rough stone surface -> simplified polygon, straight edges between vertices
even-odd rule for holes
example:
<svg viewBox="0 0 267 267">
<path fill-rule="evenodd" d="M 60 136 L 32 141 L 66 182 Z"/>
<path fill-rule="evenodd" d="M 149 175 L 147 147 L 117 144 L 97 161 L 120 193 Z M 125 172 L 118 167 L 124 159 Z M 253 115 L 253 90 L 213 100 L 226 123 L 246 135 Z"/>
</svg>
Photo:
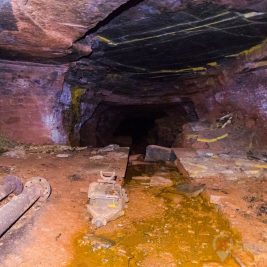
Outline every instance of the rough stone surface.
<svg viewBox="0 0 267 267">
<path fill-rule="evenodd" d="M 153 187 L 168 187 L 173 185 L 173 182 L 169 179 L 164 177 L 158 176 L 152 176 L 151 178 L 150 176 L 150 181 L 149 185 Z"/>
<path fill-rule="evenodd" d="M 205 185 L 203 184 L 198 185 L 186 184 L 180 184 L 176 186 L 176 190 L 180 193 L 181 193 L 189 197 L 195 197 L 202 193 L 204 191 L 205 187 Z"/>
<path fill-rule="evenodd" d="M 228 180 L 234 180 L 246 178 L 264 178 L 267 174 L 267 166 L 264 162 L 246 159 L 244 155 L 232 155 L 226 158 L 223 153 L 214 153 L 213 156 L 210 156 L 210 150 L 206 150 L 206 155 L 204 154 L 198 155 L 195 150 L 191 149 L 186 150 L 184 149 L 175 148 L 174 151 L 177 157 L 176 163 L 179 170 L 182 174 L 188 177 L 196 179 L 200 178 L 215 177 L 219 176 Z"/>
<path fill-rule="evenodd" d="M 267 145 L 267 139 L 265 138 L 267 131 L 267 102 L 266 87 L 267 89 L 266 74 L 267 74 L 266 69 L 267 43 L 266 42 L 261 45 L 246 51 L 233 62 L 226 67 L 223 73 L 220 74 L 210 85 L 205 88 L 208 89 L 204 92 L 194 94 L 193 100 L 196 105 L 196 109 L 199 117 L 208 119 L 209 122 L 215 122 L 219 117 L 229 113 L 233 113 L 235 114 L 233 122 L 238 123 L 241 127 L 239 136 L 243 134 L 242 131 L 245 129 L 251 133 L 253 133 L 252 140 L 255 146 Z"/>
<path fill-rule="evenodd" d="M 91 51 L 90 47 L 82 44 L 75 45 L 74 42 L 95 26 L 113 11 L 126 2 L 125 0 L 109 1 L 105 0 L 93 1 L 82 0 L 69 2 L 70 1 L 50 0 L 32 0 L 28 1 L 16 0 L 5 0 L 0 2 L 0 56 L 3 57 L 15 58 L 19 57 L 25 59 L 59 60 L 74 53 L 86 55 L 88 55 Z"/>
<path fill-rule="evenodd" d="M 63 88 L 64 74 L 66 70 L 66 66 L 54 66 L 35 64 L 28 64 L 24 63 L 18 64 L 2 61 L 0 64 L 0 127 L 1 134 L 11 139 L 19 142 L 40 144 L 51 143 L 63 143 L 68 142 L 62 124 L 62 112 L 59 102 L 59 98 Z"/>
<path fill-rule="evenodd" d="M 176 157 L 171 148 L 168 148 L 155 145 L 149 145 L 148 147 L 147 145 L 146 152 L 145 161 L 173 161 L 177 158 Z"/>
</svg>

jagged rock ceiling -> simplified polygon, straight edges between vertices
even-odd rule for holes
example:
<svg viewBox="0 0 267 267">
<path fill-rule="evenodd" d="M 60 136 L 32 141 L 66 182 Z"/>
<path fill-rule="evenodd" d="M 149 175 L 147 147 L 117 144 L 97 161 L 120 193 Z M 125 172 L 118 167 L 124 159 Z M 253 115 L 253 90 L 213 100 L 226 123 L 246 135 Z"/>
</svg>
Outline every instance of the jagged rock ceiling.
<svg viewBox="0 0 267 267">
<path fill-rule="evenodd" d="M 127 12 L 116 18 L 97 32 L 94 51 L 90 59 L 92 61 L 114 67 L 119 71 L 127 72 L 138 78 L 160 78 L 165 77 L 187 75 L 193 72 L 203 72 L 209 67 L 216 66 L 225 59 L 236 56 L 239 53 L 263 41 L 267 35 L 267 13 L 249 10 L 243 11 L 231 10 L 224 7 L 208 3 L 194 6 L 174 12 L 167 12 L 166 9 L 163 13 L 151 6 L 149 10 L 139 8 L 139 12 L 131 12 L 127 17 Z"/>
<path fill-rule="evenodd" d="M 1 0 L 0 5 L 0 58 L 7 59 L 57 63 L 73 61 L 83 56 L 89 55 L 91 51 L 91 40 L 94 32 L 103 37 L 99 39 L 103 45 L 96 49 L 96 59 L 103 56 L 117 64 L 132 65 L 138 68 L 144 63 L 134 60 L 137 56 L 144 59 L 145 69 L 158 70 L 160 66 L 156 67 L 155 62 L 147 57 L 160 57 L 164 68 L 168 63 L 168 59 L 173 57 L 172 51 L 176 49 L 180 53 L 185 53 L 185 61 L 188 53 L 198 53 L 199 46 L 205 49 L 211 48 L 210 57 L 213 58 L 214 49 L 221 49 L 221 45 L 217 47 L 218 42 L 224 42 L 226 37 L 230 39 L 221 53 L 225 55 L 228 45 L 234 46 L 234 39 L 240 39 L 240 49 L 260 41 L 266 32 L 263 25 L 264 17 L 254 16 L 246 17 L 242 16 L 250 11 L 263 12 L 267 10 L 266 0 L 217 0 L 213 1 L 197 0 L 167 0 L 163 1 L 149 0 L 118 0 L 114 1 L 100 0 L 82 0 L 76 1 L 48 0 Z M 227 29 L 228 32 L 232 32 L 231 37 L 221 30 L 226 27 L 235 27 L 235 29 Z M 234 8 L 242 13 L 228 11 L 227 15 L 224 8 Z M 217 4 L 216 8 L 205 8 L 211 2 Z M 184 47 L 188 45 L 188 41 L 192 42 L 187 51 Z M 208 45 L 204 44 L 208 38 L 212 42 Z M 133 39 L 144 39 L 144 41 L 133 42 Z M 202 10 L 196 7 L 202 4 Z M 112 40 L 105 43 L 105 38 Z M 197 29 L 189 29 L 194 27 L 201 27 Z M 181 23 L 188 23 L 182 27 Z M 157 34 L 160 38 L 153 38 Z M 220 19 L 225 20 L 218 24 Z M 213 24 L 207 27 L 208 22 Z M 122 54 L 118 57 L 113 54 Z M 169 41 L 173 36 L 173 42 Z M 212 41 L 213 36 L 217 38 Z M 182 39 L 184 45 L 180 44 Z M 202 57 L 208 55 L 203 53 Z M 234 38 L 233 34 L 238 34 Z M 116 48 L 113 44 L 117 43 Z"/>
<path fill-rule="evenodd" d="M 114 1 L 102 0 L 79 0 L 73 1 L 51 0 L 0 0 L 0 58 L 25 60 L 32 61 L 43 61 L 58 62 L 73 59 L 90 53 L 90 46 L 82 45 L 75 45 L 75 41 L 82 37 L 86 32 L 94 27 L 105 18 L 113 11 L 128 1 L 126 0 L 118 0 Z"/>
<path fill-rule="evenodd" d="M 154 83 L 151 87 L 151 81 L 164 81 L 169 79 L 201 77 L 206 74 L 215 75 L 220 71 L 219 66 L 242 51 L 262 42 L 267 37 L 267 0 L 218 0 L 214 1 L 202 0 L 167 0 L 163 1 L 153 0 L 121 0 L 113 1 L 101 0 L 89 1 L 81 0 L 77 1 L 45 0 L 1 0 L 0 5 L 0 59 L 20 60 L 59 64 L 69 62 L 75 62 L 72 66 L 66 79 L 70 83 L 91 87 L 111 88 L 122 92 L 126 88 L 130 91 L 140 92 L 135 88 L 139 88 L 143 91 L 157 91 L 160 86 Z"/>
<path fill-rule="evenodd" d="M 206 77 L 218 76 L 228 63 L 233 61 L 240 54 L 248 53 L 252 47 L 267 40 L 267 1 L 178 1 L 170 0 L 166 1 L 147 0 L 137 1 L 120 12 L 113 14 L 90 34 L 80 41 L 92 45 L 92 54 L 88 57 L 84 57 L 74 66 L 67 79 L 70 83 L 93 87 L 97 84 L 97 89 L 103 88 L 123 93 L 134 93 L 138 95 L 144 92 L 150 95 L 154 92 L 162 91 L 161 81 L 170 82 L 164 89 L 165 95 L 170 88 L 177 92 L 177 87 L 183 87 L 183 92 L 192 93 L 191 87 L 185 90 L 187 86 L 183 83 L 187 79 L 203 79 L 200 83 L 204 88 L 207 81 Z M 196 91 L 194 84 L 192 88 Z"/>
</svg>

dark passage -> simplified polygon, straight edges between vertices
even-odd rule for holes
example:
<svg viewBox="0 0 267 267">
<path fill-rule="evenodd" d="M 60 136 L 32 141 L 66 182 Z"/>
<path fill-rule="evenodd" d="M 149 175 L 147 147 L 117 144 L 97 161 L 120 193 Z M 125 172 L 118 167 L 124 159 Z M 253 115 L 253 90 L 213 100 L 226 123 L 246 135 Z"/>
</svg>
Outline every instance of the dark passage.
<svg viewBox="0 0 267 267">
<path fill-rule="evenodd" d="M 80 132 L 80 139 L 81 145 L 104 146 L 111 144 L 118 144 L 121 146 L 130 146 L 132 153 L 144 153 L 147 145 L 154 144 L 170 147 L 177 141 L 177 138 L 182 129 L 182 125 L 186 122 L 192 120 L 191 115 L 187 108 L 180 103 L 174 103 L 176 104 L 160 105 L 133 105 L 129 106 L 123 105 L 122 106 L 106 104 L 101 104 L 97 109 L 93 117 L 86 121 L 82 126 Z"/>
<path fill-rule="evenodd" d="M 166 114 L 159 112 L 157 113 L 144 114 L 144 116 L 137 116 L 126 118 L 120 123 L 114 133 L 114 138 L 119 144 L 124 145 L 131 145 L 131 151 L 135 153 L 144 153 L 145 147 L 150 144 L 154 142 L 159 142 L 158 138 L 157 127 L 157 119 L 163 118 L 167 116 L 166 112 Z M 127 143 L 123 144 L 124 139 L 126 142 L 128 138 L 128 144 Z"/>
</svg>

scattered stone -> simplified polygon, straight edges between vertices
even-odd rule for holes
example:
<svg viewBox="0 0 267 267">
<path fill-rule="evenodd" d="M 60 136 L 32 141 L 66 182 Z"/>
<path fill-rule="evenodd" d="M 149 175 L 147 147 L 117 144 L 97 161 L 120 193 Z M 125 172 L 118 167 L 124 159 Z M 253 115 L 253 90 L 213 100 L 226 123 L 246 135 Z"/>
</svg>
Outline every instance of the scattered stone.
<svg viewBox="0 0 267 267">
<path fill-rule="evenodd" d="M 214 157 L 215 155 L 214 153 L 206 149 L 199 149 L 195 151 L 196 154 L 201 157 Z M 184 155 L 182 156 L 185 156 L 186 152 L 182 154 Z M 181 149 L 179 149 L 180 151 L 181 154 Z M 186 154 L 189 155 L 190 157 L 190 154 Z"/>
<path fill-rule="evenodd" d="M 149 145 L 146 149 L 145 161 L 174 161 L 176 160 L 176 156 L 175 155 L 171 148 L 162 147 L 162 146 L 153 145 Z"/>
<path fill-rule="evenodd" d="M 98 149 L 98 152 L 102 153 L 103 152 L 108 152 L 115 151 L 120 148 L 120 146 L 116 144 L 111 144 L 107 146 L 102 148 Z"/>
<path fill-rule="evenodd" d="M 7 174 L 11 173 L 12 169 L 12 167 L 8 166 L 1 166 L 0 164 L 0 173 L 5 173 Z"/>
<path fill-rule="evenodd" d="M 150 184 L 148 185 L 152 186 L 156 186 L 155 187 L 159 186 L 168 187 L 173 185 L 172 179 L 171 181 L 170 179 L 159 176 L 153 176 L 151 177 L 150 178 Z"/>
<path fill-rule="evenodd" d="M 241 199 L 245 200 L 245 201 L 250 203 L 257 202 L 261 200 L 258 196 L 254 195 L 249 195 L 251 196 L 245 196 Z"/>
<path fill-rule="evenodd" d="M 89 157 L 89 159 L 94 160 L 100 160 L 104 158 L 104 156 L 98 155 L 94 155 L 96 156 Z"/>
<path fill-rule="evenodd" d="M 116 244 L 115 243 L 113 240 L 112 240 L 99 236 L 97 236 L 93 234 L 88 234 L 84 236 L 82 240 L 80 240 L 80 245 L 86 245 L 90 244 L 92 247 L 93 251 L 95 251 L 101 249 L 108 249 Z"/>
<path fill-rule="evenodd" d="M 80 175 L 78 174 L 72 174 L 74 175 L 69 175 L 68 178 L 70 181 L 77 181 L 82 179 Z"/>
<path fill-rule="evenodd" d="M 195 197 L 202 193 L 203 192 L 205 188 L 205 184 L 196 185 L 190 184 L 180 184 L 176 186 L 176 190 L 180 193 L 181 193 L 189 197 Z"/>
<path fill-rule="evenodd" d="M 71 155 L 69 154 L 57 154 L 56 157 L 61 158 L 67 158 Z"/>
<path fill-rule="evenodd" d="M 59 152 L 70 151 L 74 149 L 70 146 L 62 145 L 33 145 L 26 148 L 29 153 L 43 153 L 52 154 L 56 152 Z"/>
<path fill-rule="evenodd" d="M 74 147 L 74 150 L 77 151 L 82 151 L 87 149 L 87 145 L 86 147 Z"/>
<path fill-rule="evenodd" d="M 109 157 L 116 159 L 119 159 L 128 158 L 128 153 L 122 152 L 110 152 L 109 155 Z"/>
<path fill-rule="evenodd" d="M 0 134 L 0 154 L 1 154 L 8 151 L 16 146 L 16 143 L 15 142 L 10 140 L 6 137 Z"/>
<path fill-rule="evenodd" d="M 26 158 L 26 153 L 24 148 L 22 147 L 15 147 L 15 148 L 8 151 L 2 154 L 2 156 L 13 158 Z"/>
</svg>

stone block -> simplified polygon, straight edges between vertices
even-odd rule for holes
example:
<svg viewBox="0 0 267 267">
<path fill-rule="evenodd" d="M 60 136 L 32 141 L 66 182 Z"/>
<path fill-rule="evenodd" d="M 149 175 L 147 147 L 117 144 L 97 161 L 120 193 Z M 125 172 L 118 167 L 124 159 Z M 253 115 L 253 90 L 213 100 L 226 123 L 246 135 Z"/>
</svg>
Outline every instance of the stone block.
<svg viewBox="0 0 267 267">
<path fill-rule="evenodd" d="M 176 159 L 176 157 L 172 149 L 170 148 L 154 145 L 149 145 L 148 147 L 147 145 L 146 152 L 145 161 L 175 161 Z"/>
</svg>

